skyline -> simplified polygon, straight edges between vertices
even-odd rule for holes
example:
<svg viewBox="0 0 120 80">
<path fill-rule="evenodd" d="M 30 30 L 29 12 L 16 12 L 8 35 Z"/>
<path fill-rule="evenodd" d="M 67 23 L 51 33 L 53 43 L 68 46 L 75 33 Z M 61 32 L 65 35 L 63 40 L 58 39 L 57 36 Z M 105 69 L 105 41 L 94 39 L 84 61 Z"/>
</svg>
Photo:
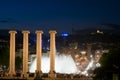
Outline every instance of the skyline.
<svg viewBox="0 0 120 80">
<path fill-rule="evenodd" d="M 40 29 L 44 31 L 49 31 L 47 30 L 55 29 L 59 32 L 69 32 L 73 29 L 71 28 L 78 29 L 90 28 L 94 27 L 96 28 L 101 26 L 101 24 L 106 23 L 108 23 L 120 25 L 120 7 L 119 5 L 120 1 L 116 0 L 109 0 L 109 2 L 106 0 L 95 1 L 93 0 L 92 1 L 86 0 L 82 1 L 78 0 L 73 1 L 73 0 L 34 0 L 35 1 L 31 0 L 3 0 L 5 1 L 0 1 L 0 11 L 1 9 L 0 18 L 0 29 L 14 29 L 21 30 L 26 29 L 31 31 L 32 32 L 38 29 Z"/>
</svg>

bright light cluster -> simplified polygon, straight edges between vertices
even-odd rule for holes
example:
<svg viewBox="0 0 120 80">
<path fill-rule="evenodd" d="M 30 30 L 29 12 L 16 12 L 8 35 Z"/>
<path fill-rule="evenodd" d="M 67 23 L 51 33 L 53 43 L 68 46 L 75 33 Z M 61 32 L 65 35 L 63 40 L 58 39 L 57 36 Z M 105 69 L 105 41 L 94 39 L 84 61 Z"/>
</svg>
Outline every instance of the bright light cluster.
<svg viewBox="0 0 120 80">
<path fill-rule="evenodd" d="M 75 63 L 72 57 L 70 56 L 72 55 L 67 55 L 63 54 L 61 55 L 56 55 L 55 58 L 55 71 L 58 73 L 64 73 L 68 74 L 75 73 L 77 72 L 77 68 Z M 49 73 L 50 69 L 50 60 L 49 56 L 44 56 L 46 55 L 42 56 L 42 72 L 45 73 Z M 32 73 L 34 73 L 36 69 L 36 57 L 35 59 L 32 63 L 29 68 L 29 71 Z"/>
<path fill-rule="evenodd" d="M 58 55 L 58 52 L 56 56 L 55 54 L 55 71 L 58 73 L 73 74 L 80 74 L 88 76 L 89 75 L 88 71 L 91 70 L 95 69 L 95 67 L 100 67 L 100 65 L 97 61 L 97 63 L 95 63 L 95 58 L 94 60 L 93 55 L 90 55 L 90 58 L 92 59 L 88 60 L 87 61 L 87 57 L 84 56 L 84 58 L 79 59 L 80 56 L 79 55 L 75 55 L 75 59 L 74 61 L 71 55 L 67 55 L 63 54 L 62 55 Z M 49 73 L 50 69 L 50 57 L 47 55 L 43 55 L 42 58 L 42 72 L 45 73 Z M 34 73 L 36 69 L 36 57 L 30 65 L 29 70 L 31 73 Z M 85 61 L 83 60 L 82 64 L 83 63 L 82 65 L 81 62 L 79 61 L 83 59 L 85 59 Z M 77 68 L 80 67 L 79 69 Z M 85 65 L 87 66 L 84 66 Z"/>
</svg>

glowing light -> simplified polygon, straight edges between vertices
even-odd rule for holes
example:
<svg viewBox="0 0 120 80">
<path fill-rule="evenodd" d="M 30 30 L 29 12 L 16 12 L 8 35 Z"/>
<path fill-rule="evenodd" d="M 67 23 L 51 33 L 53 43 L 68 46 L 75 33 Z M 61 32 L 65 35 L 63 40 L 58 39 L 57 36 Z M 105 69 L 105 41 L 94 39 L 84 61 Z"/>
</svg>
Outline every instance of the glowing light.
<svg viewBox="0 0 120 80">
<path fill-rule="evenodd" d="M 86 54 L 86 51 L 81 51 L 81 54 L 84 54 L 82 55 Z"/>
<path fill-rule="evenodd" d="M 55 58 L 55 71 L 58 73 L 67 73 L 65 74 L 76 73 L 77 72 L 77 68 L 75 63 L 71 56 L 72 55 L 66 55 L 62 54 L 64 55 L 56 55 Z M 49 56 L 44 55 L 43 57 L 42 55 L 42 72 L 44 73 L 48 73 L 50 70 L 50 61 L 48 60 L 50 60 Z M 36 69 L 36 59 L 35 59 L 32 64 L 31 64 L 29 68 L 31 70 L 28 70 L 32 73 L 34 73 Z"/>
<path fill-rule="evenodd" d="M 92 62 L 90 62 L 85 70 L 89 70 L 93 65 L 93 60 L 90 61 Z"/>
<path fill-rule="evenodd" d="M 47 50 L 50 50 L 49 47 L 46 47 Z"/>
<path fill-rule="evenodd" d="M 88 73 L 84 74 L 87 76 L 88 76 Z"/>
<path fill-rule="evenodd" d="M 81 63 L 77 62 L 76 65 L 79 65 Z"/>
<path fill-rule="evenodd" d="M 93 56 L 94 55 L 90 55 L 91 59 Z"/>
<path fill-rule="evenodd" d="M 63 33 L 62 36 L 65 37 L 69 36 L 69 34 L 65 33 Z"/>
<path fill-rule="evenodd" d="M 100 33 L 100 30 L 97 30 L 97 33 Z"/>
<path fill-rule="evenodd" d="M 96 67 L 100 67 L 101 66 L 99 62 L 98 64 L 97 62 Z"/>
<path fill-rule="evenodd" d="M 78 58 L 80 56 L 77 54 L 76 53 L 75 58 Z"/>
<path fill-rule="evenodd" d="M 72 55 L 64 55 L 66 54 L 59 55 L 59 53 L 56 53 L 55 58 L 55 70 L 57 73 L 61 73 L 72 74 L 70 73 L 75 74 L 82 74 L 86 76 L 90 75 L 89 74 L 87 71 L 91 69 L 93 70 L 95 67 L 100 67 L 100 64 L 99 63 L 95 64 L 93 64 L 94 62 L 93 55 L 90 55 L 91 59 L 90 61 L 86 62 L 84 61 L 86 60 L 88 59 L 85 57 L 84 58 L 79 56 L 78 54 L 74 55 L 75 59 L 75 63 L 72 57 L 70 56 Z M 50 59 L 48 55 L 50 54 L 48 52 L 46 56 L 46 54 L 42 56 L 42 72 L 45 73 L 49 73 L 50 69 Z M 32 73 L 34 73 L 36 69 L 36 58 L 35 58 L 32 63 L 31 65 L 30 63 L 29 71 Z M 87 52 L 83 51 L 80 53 L 84 54 Z M 82 68 L 82 66 L 84 66 L 85 64 L 86 66 Z M 83 61 L 79 61 L 82 60 L 83 60 Z"/>
<path fill-rule="evenodd" d="M 80 73 L 83 74 L 85 74 L 83 75 L 87 74 L 87 71 L 86 70 Z"/>
<path fill-rule="evenodd" d="M 97 49 L 96 53 L 100 53 L 99 49 L 98 51 Z"/>
<path fill-rule="evenodd" d="M 50 42 L 50 39 L 48 39 L 47 42 Z"/>
</svg>

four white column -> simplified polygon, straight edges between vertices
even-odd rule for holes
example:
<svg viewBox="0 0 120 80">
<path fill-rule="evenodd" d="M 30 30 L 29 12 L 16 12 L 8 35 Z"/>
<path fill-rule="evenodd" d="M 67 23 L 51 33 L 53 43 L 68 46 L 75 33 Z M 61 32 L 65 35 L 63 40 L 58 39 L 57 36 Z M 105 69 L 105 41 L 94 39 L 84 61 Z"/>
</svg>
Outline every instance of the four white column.
<svg viewBox="0 0 120 80">
<path fill-rule="evenodd" d="M 22 74 L 24 77 L 28 77 L 27 72 L 29 72 L 28 69 L 28 49 L 29 43 L 28 34 L 31 33 L 27 30 L 23 30 L 25 31 L 22 31 L 23 35 L 23 67 Z M 50 77 L 54 77 L 55 71 L 55 50 L 56 52 L 55 48 L 56 50 L 55 41 L 55 34 L 58 33 L 54 30 L 50 30 L 52 31 L 49 31 L 50 35 Z M 15 34 L 18 32 L 14 31 L 9 31 L 10 35 L 10 67 L 9 74 L 11 75 L 15 74 Z M 36 50 L 37 64 L 37 71 L 41 71 L 41 66 L 42 52 L 42 37 L 43 31 L 39 30 L 38 30 L 35 32 L 37 36 Z"/>
</svg>

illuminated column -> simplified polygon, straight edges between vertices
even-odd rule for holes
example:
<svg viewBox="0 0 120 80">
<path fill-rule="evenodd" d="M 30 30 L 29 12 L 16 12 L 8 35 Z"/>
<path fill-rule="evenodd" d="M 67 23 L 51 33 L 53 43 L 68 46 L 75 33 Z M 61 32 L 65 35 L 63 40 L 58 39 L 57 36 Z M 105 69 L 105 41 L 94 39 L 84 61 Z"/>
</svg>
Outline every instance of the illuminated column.
<svg viewBox="0 0 120 80">
<path fill-rule="evenodd" d="M 36 49 L 36 56 L 37 62 L 36 60 L 37 64 L 36 62 L 37 66 L 37 72 L 39 72 L 40 71 L 41 73 L 41 65 L 42 53 L 42 37 L 43 31 L 39 30 L 38 29 L 35 33 L 37 34 L 37 38 Z"/>
<path fill-rule="evenodd" d="M 55 48 L 56 50 L 55 43 L 55 34 L 58 33 L 54 30 L 50 30 L 52 31 L 49 31 L 50 35 L 50 75 L 48 76 L 53 77 L 55 77 Z"/>
<path fill-rule="evenodd" d="M 23 35 L 23 72 L 22 73 L 24 77 L 27 77 L 28 67 L 28 42 L 29 44 L 28 38 L 28 34 L 31 33 L 27 30 L 23 30 L 25 31 L 22 31 Z"/>
<path fill-rule="evenodd" d="M 15 75 L 15 35 L 17 32 L 13 30 L 8 32 L 10 33 L 10 61 L 9 65 L 10 71 L 9 69 L 9 74 L 12 78 L 13 75 Z"/>
</svg>

